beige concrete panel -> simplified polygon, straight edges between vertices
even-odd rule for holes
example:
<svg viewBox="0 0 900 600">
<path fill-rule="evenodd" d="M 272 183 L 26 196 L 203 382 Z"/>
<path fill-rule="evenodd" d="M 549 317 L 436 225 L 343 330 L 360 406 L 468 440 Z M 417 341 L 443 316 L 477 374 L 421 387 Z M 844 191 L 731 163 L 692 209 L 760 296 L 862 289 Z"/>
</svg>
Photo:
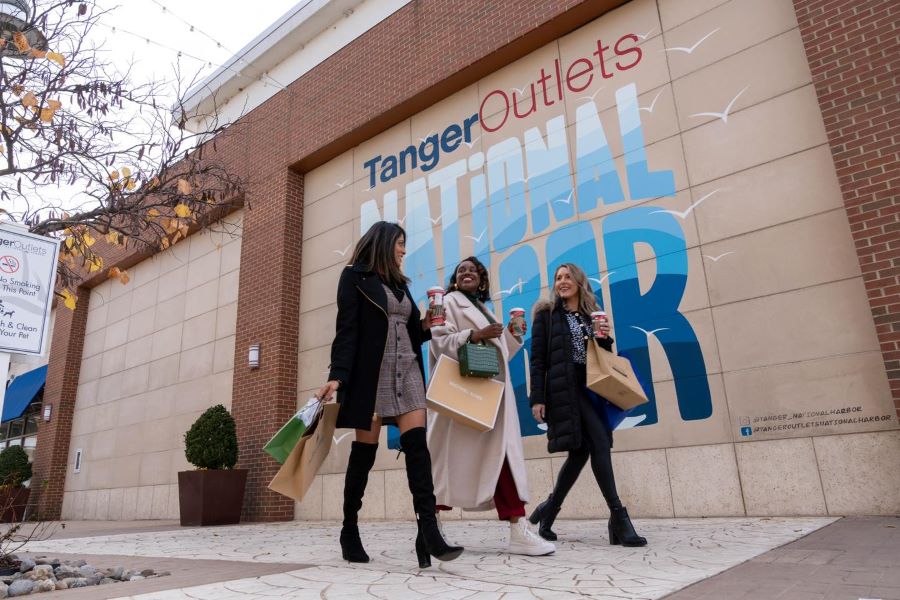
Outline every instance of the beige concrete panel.
<svg viewBox="0 0 900 600">
<path fill-rule="evenodd" d="M 95 403 L 99 384 L 98 380 L 95 379 L 90 381 L 79 384 L 76 394 L 76 413 L 82 409 L 91 406 Z"/>
<path fill-rule="evenodd" d="M 146 406 L 148 402 L 154 395 L 141 393 L 120 400 L 111 405 L 109 409 L 116 411 L 115 421 L 117 430 L 136 424 L 141 424 L 145 421 Z"/>
<path fill-rule="evenodd" d="M 294 520 L 302 520 L 317 521 L 322 520 L 323 506 L 324 502 L 323 497 L 323 475 L 316 475 L 302 502 L 296 502 Z"/>
<path fill-rule="evenodd" d="M 774 38 L 677 80 L 673 84 L 678 106 L 678 121 L 684 131 L 716 118 L 708 116 L 691 116 L 702 112 L 719 111 L 730 103 L 739 91 L 744 90 L 732 106 L 731 112 L 735 112 L 805 85 L 811 83 L 811 76 L 799 30 L 793 29 Z"/>
<path fill-rule="evenodd" d="M 151 519 L 163 519 L 167 517 L 168 513 L 169 490 L 171 486 L 169 485 L 158 485 L 153 487 L 153 496 L 151 508 Z"/>
<path fill-rule="evenodd" d="M 337 311 L 337 304 L 331 304 L 319 309 L 301 313 L 299 328 L 299 348 L 300 352 L 325 345 L 330 346 L 335 334 Z"/>
<path fill-rule="evenodd" d="M 122 508 L 121 520 L 136 520 L 138 512 L 137 508 L 139 492 L 139 488 L 135 487 L 129 487 L 125 489 Z"/>
<path fill-rule="evenodd" d="M 217 305 L 220 307 L 231 304 L 235 304 L 238 300 L 239 282 L 239 271 L 232 271 L 223 275 L 219 279 Z"/>
<path fill-rule="evenodd" d="M 87 318 L 85 332 L 89 334 L 93 333 L 105 327 L 107 323 L 108 306 L 106 303 L 96 307 L 91 303 Z M 90 301 L 94 300 L 93 294 Z"/>
<path fill-rule="evenodd" d="M 355 241 L 352 236 L 353 226 L 351 221 L 316 236 L 303 241 L 301 272 L 307 275 L 337 264 L 345 265 L 351 257 Z"/>
<path fill-rule="evenodd" d="M 527 474 L 528 488 L 528 498 L 529 512 L 541 502 L 547 498 L 552 491 L 555 481 L 553 474 L 552 462 L 550 458 L 543 458 L 539 459 L 526 460 L 525 465 Z"/>
<path fill-rule="evenodd" d="M 236 302 L 219 307 L 216 314 L 216 324 L 215 339 L 221 339 L 234 336 L 236 332 L 237 308 L 237 303 Z"/>
<path fill-rule="evenodd" d="M 570 491 L 559 514 L 559 519 L 599 519 L 608 518 L 609 511 L 589 464 L 582 469 L 576 482 Z M 565 460 L 565 455 L 555 455 L 551 460 L 553 472 L 553 480 L 555 481 Z"/>
<path fill-rule="evenodd" d="M 154 360 L 180 352 L 183 326 L 181 322 L 178 323 L 154 333 L 151 343 L 152 345 L 151 358 Z"/>
<path fill-rule="evenodd" d="M 92 406 L 87 408 L 79 408 L 73 413 L 72 428 L 73 444 L 77 441 L 73 438 L 94 432 L 93 419 L 93 415 L 97 409 Z M 70 458 L 74 459 L 74 455 Z"/>
<path fill-rule="evenodd" d="M 221 404 L 230 411 L 232 406 L 233 388 L 233 372 L 228 371 L 213 376 L 211 379 L 211 388 L 212 400 L 206 408 L 217 404 Z"/>
<path fill-rule="evenodd" d="M 187 413 L 206 410 L 209 406 L 213 405 L 212 386 L 213 377 L 201 376 L 203 377 L 191 378 L 178 384 L 175 389 L 178 398 L 177 411 L 182 414 Z"/>
<path fill-rule="evenodd" d="M 140 410 L 140 421 L 134 421 L 131 425 L 120 424 L 115 433 L 115 451 L 117 456 L 126 458 L 136 454 L 141 454 L 144 450 L 144 442 L 147 429 L 144 419 L 145 412 L 145 407 L 137 407 L 144 410 Z M 137 473 L 137 470 L 132 468 L 128 470 Z"/>
<path fill-rule="evenodd" d="M 658 0 L 658 5 L 661 22 L 664 30 L 669 30 L 689 20 L 704 14 L 712 9 L 725 3 L 731 0 Z"/>
<path fill-rule="evenodd" d="M 154 330 L 158 331 L 181 323 L 184 319 L 186 304 L 186 294 L 183 293 L 166 300 L 162 300 L 157 304 L 154 316 Z"/>
<path fill-rule="evenodd" d="M 676 79 L 794 28 L 797 24 L 792 2 L 788 0 L 732 0 L 664 33 L 671 76 Z M 672 50 L 681 47 L 689 50 L 693 48 L 692 52 Z M 708 39 L 698 44 L 703 37 L 708 35 Z"/>
<path fill-rule="evenodd" d="M 125 354 L 122 348 L 118 348 L 103 353 L 101 367 L 101 375 L 105 377 L 113 373 L 119 372 L 124 369 L 125 359 Z"/>
<path fill-rule="evenodd" d="M 216 279 L 195 288 L 189 289 L 186 293 L 185 318 L 190 318 L 207 312 L 217 308 L 218 300 L 218 280 Z"/>
<path fill-rule="evenodd" d="M 234 368 L 235 340 L 235 335 L 217 340 L 215 343 L 213 363 L 213 373 L 220 373 L 227 370 L 231 370 Z"/>
<path fill-rule="evenodd" d="M 137 462 L 133 456 L 115 457 L 108 459 L 94 462 L 93 467 L 87 477 L 87 484 L 89 488 L 94 489 L 134 486 L 138 484 L 138 475 Z"/>
<path fill-rule="evenodd" d="M 738 444 L 735 448 L 747 515 L 762 516 L 814 515 L 826 516 L 825 500 L 819 475 L 812 437 L 792 440 L 776 440 Z"/>
<path fill-rule="evenodd" d="M 330 363 L 330 347 L 325 346 L 306 351 L 300 353 L 298 367 L 299 389 L 316 388 L 322 385 L 327 381 L 328 373 L 328 366 Z"/>
<path fill-rule="evenodd" d="M 111 375 L 100 379 L 98 385 L 97 404 L 104 404 L 121 398 L 122 372 L 116 372 Z"/>
<path fill-rule="evenodd" d="M 98 491 L 97 498 L 95 518 L 98 520 L 108 520 L 109 502 L 109 489 L 102 489 Z"/>
<path fill-rule="evenodd" d="M 187 352 L 198 346 L 212 342 L 216 339 L 217 311 L 209 311 L 193 318 L 184 321 L 182 332 L 182 340 L 181 351 Z"/>
<path fill-rule="evenodd" d="M 337 286 L 344 265 L 339 264 L 301 278 L 300 303 L 301 311 L 305 312 L 333 304 L 336 300 Z"/>
<path fill-rule="evenodd" d="M 135 519 L 139 520 L 149 520 L 152 514 L 153 486 L 142 486 L 138 488 L 136 511 Z"/>
<path fill-rule="evenodd" d="M 155 306 L 158 293 L 159 279 L 153 279 L 139 287 L 134 287 L 132 298 L 132 303 L 130 311 L 132 315 L 139 313 Z M 133 281 L 130 285 L 134 286 Z"/>
<path fill-rule="evenodd" d="M 180 444 L 178 448 L 176 448 L 172 455 L 172 465 L 169 470 L 173 473 L 173 481 L 177 481 L 177 473 L 185 471 L 192 471 L 197 469 L 193 465 L 188 462 L 185 453 L 183 441 L 183 432 L 179 444 Z"/>
<path fill-rule="evenodd" d="M 862 282 L 858 279 L 851 279 L 730 304 L 713 308 L 713 313 L 723 370 L 728 371 L 876 350 L 878 346 L 874 325 Z"/>
<path fill-rule="evenodd" d="M 131 316 L 128 322 L 128 340 L 131 341 L 139 340 L 142 344 L 149 345 L 148 337 L 155 331 L 156 309 L 155 304 L 148 308 Z"/>
<path fill-rule="evenodd" d="M 813 439 L 829 515 L 900 515 L 900 471 L 897 467 L 900 456 L 900 431 L 878 432 L 849 435 L 817 437 Z"/>
<path fill-rule="evenodd" d="M 522 440 L 523 444 L 524 454 L 526 461 L 536 459 L 549 458 L 553 456 L 547 451 L 547 438 L 545 434 L 524 437 Z"/>
<path fill-rule="evenodd" d="M 733 444 L 719 444 L 713 445 L 666 449 L 675 518 L 692 517 L 743 516 L 745 513 Z"/>
<path fill-rule="evenodd" d="M 699 198 L 717 189 L 721 190 L 694 210 L 700 238 L 704 244 L 837 208 L 843 209 L 843 202 L 829 148 L 824 145 L 793 155 L 784 157 L 695 188 L 694 195 Z"/>
<path fill-rule="evenodd" d="M 183 264 L 168 272 L 164 271 L 161 275 L 157 301 L 161 304 L 165 301 L 175 297 L 186 292 L 187 288 L 187 278 L 188 268 L 187 264 Z"/>
<path fill-rule="evenodd" d="M 83 382 L 96 381 L 100 376 L 102 361 L 102 355 L 97 354 L 83 359 L 79 375 L 79 381 Z"/>
<path fill-rule="evenodd" d="M 135 395 L 147 391 L 148 387 L 149 365 L 146 363 L 123 372 L 122 385 L 121 392 L 123 397 Z"/>
<path fill-rule="evenodd" d="M 123 344 L 128 340 L 128 320 L 122 320 L 108 326 L 104 329 L 105 333 L 103 349 L 107 351 L 117 348 Z"/>
<path fill-rule="evenodd" d="M 321 474 L 320 472 L 319 477 L 321 478 L 323 491 L 323 498 L 336 499 L 343 499 L 344 474 Z M 330 521 L 329 520 L 339 521 L 343 520 L 342 501 L 330 501 L 328 502 L 323 502 L 322 511 L 322 520 Z M 364 508 L 370 499 L 364 496 L 363 503 Z M 372 480 L 370 472 L 370 474 L 369 484 Z"/>
<path fill-rule="evenodd" d="M 497 518 L 497 514 L 495 510 L 475 511 L 460 510 L 461 518 L 465 520 L 494 520 Z"/>
<path fill-rule="evenodd" d="M 129 286 L 129 291 L 121 296 L 112 299 L 108 301 L 109 307 L 107 317 L 107 321 L 111 326 L 124 319 L 127 319 L 131 314 L 132 295 Z"/>
<path fill-rule="evenodd" d="M 183 437 L 193 420 L 182 414 L 177 414 L 176 416 L 149 421 L 144 424 L 144 439 L 143 456 L 172 450 Z M 178 405 L 183 403 L 179 400 Z M 161 462 L 161 458 L 157 462 Z"/>
<path fill-rule="evenodd" d="M 85 520 L 96 520 L 97 516 L 97 497 L 100 490 L 88 490 L 84 492 L 84 503 L 82 511 L 84 521 Z"/>
<path fill-rule="evenodd" d="M 177 520 L 180 518 L 179 493 L 179 488 L 176 482 L 176 484 L 168 486 L 169 490 L 168 505 L 168 510 L 166 519 Z"/>
<path fill-rule="evenodd" d="M 794 153 L 825 143 L 826 137 L 821 115 L 814 89 L 809 85 L 730 115 L 727 123 L 719 119 L 683 133 L 684 152 L 691 183 L 696 185 Z M 724 107 L 710 106 L 707 110 L 720 112 Z"/>
<path fill-rule="evenodd" d="M 622 501 L 632 517 L 675 517 L 665 449 L 627 452 L 615 452 L 612 457 L 617 490 Z"/>
<path fill-rule="evenodd" d="M 240 269 L 241 245 L 241 239 L 237 238 L 224 244 L 220 251 L 221 257 L 220 272 L 221 276 Z M 304 229 L 306 226 L 306 213 L 304 213 Z"/>
<path fill-rule="evenodd" d="M 86 334 L 84 338 L 83 349 L 82 354 L 84 358 L 91 357 L 103 352 L 106 335 L 106 328 L 104 327 L 92 333 Z M 127 332 L 127 324 L 125 327 Z"/>
<path fill-rule="evenodd" d="M 345 223 L 353 222 L 354 214 L 354 191 L 356 187 L 365 189 L 369 186 L 366 182 L 359 182 L 352 185 L 347 185 L 325 199 L 326 201 L 310 203 L 309 199 L 304 202 L 303 225 L 303 241 L 322 234 Z"/>
<path fill-rule="evenodd" d="M 304 175 L 304 215 L 311 204 L 322 198 L 334 193 L 340 189 L 335 183 L 353 179 L 353 151 L 348 151 L 310 172 Z"/>
<path fill-rule="evenodd" d="M 400 151 L 411 144 L 410 121 L 405 120 L 380 134 L 362 143 L 353 150 L 353 172 L 351 181 L 347 181 L 346 173 L 342 170 L 340 179 L 334 176 L 325 184 L 334 192 L 347 186 L 353 181 L 355 191 L 369 187 L 369 170 L 364 167 L 365 163 L 379 155 L 386 157 L 390 155 L 396 156 Z M 408 170 L 404 175 L 399 175 L 390 181 L 392 185 L 396 183 L 404 185 L 410 180 L 410 174 Z M 380 172 L 376 169 L 376 190 L 380 191 L 383 184 L 378 176 Z"/>
<path fill-rule="evenodd" d="M 415 522 L 415 514 L 412 497 L 409 491 L 407 476 L 405 469 L 382 471 L 385 484 L 385 518 L 391 520 L 399 520 Z"/>
<path fill-rule="evenodd" d="M 180 361 L 180 354 L 176 353 L 157 360 L 150 363 L 150 370 L 148 386 L 150 390 L 157 390 L 173 384 L 176 380 Z"/>
<path fill-rule="evenodd" d="M 130 281 L 129 285 L 134 288 L 138 288 L 148 284 L 159 278 L 161 262 L 154 256 L 144 260 L 127 270 Z"/>
<path fill-rule="evenodd" d="M 754 427 L 751 438 L 741 437 L 740 441 L 807 436 L 814 434 L 835 434 L 896 428 L 897 420 L 881 352 L 877 351 L 796 362 L 766 367 L 730 372 L 725 374 L 725 383 L 735 428 L 747 424 Z M 862 423 L 822 425 L 806 427 L 805 423 L 815 423 L 845 416 L 852 417 L 879 418 Z M 861 411 L 847 415 L 819 416 L 822 411 L 839 410 L 850 407 L 862 407 Z M 788 430 L 765 432 L 758 425 L 792 425 Z M 769 422 L 755 420 L 762 417 L 781 415 L 791 418 Z M 741 423 L 742 417 L 748 419 L 750 423 Z"/>
<path fill-rule="evenodd" d="M 852 239 L 845 211 L 840 209 L 703 246 L 710 297 L 714 305 L 718 305 L 858 276 L 860 272 L 859 262 Z M 710 257 L 722 257 L 717 261 L 711 261 Z"/>
<path fill-rule="evenodd" d="M 220 267 L 220 260 L 221 256 L 219 251 L 213 250 L 191 260 L 188 266 L 187 279 L 186 284 L 188 289 L 192 289 L 219 277 Z M 201 234 L 197 233 L 192 238 Z"/>
<path fill-rule="evenodd" d="M 174 477 L 171 467 L 174 450 L 167 450 L 167 451 L 147 453 L 143 454 L 140 458 L 140 477 L 139 482 L 141 486 L 150 486 L 169 483 Z"/>
<path fill-rule="evenodd" d="M 188 259 L 190 263 L 195 263 L 202 257 L 219 249 L 223 240 L 223 233 L 215 231 L 211 229 L 202 229 L 190 235 L 185 241 L 189 247 L 189 252 Z M 219 272 L 217 267 L 214 272 Z"/>
<path fill-rule="evenodd" d="M 115 521 L 122 520 L 122 516 L 125 493 L 125 488 L 120 487 L 109 490 L 109 499 L 108 520 Z"/>
<path fill-rule="evenodd" d="M 657 403 L 658 423 L 620 431 L 614 433 L 615 442 L 614 451 L 624 451 L 667 448 L 701 444 L 719 444 L 732 441 L 729 412 L 725 396 L 724 383 L 720 374 L 711 374 L 707 376 L 712 404 L 712 415 L 706 419 L 685 421 L 681 418 L 674 380 L 658 381 L 653 384 Z"/>
</svg>

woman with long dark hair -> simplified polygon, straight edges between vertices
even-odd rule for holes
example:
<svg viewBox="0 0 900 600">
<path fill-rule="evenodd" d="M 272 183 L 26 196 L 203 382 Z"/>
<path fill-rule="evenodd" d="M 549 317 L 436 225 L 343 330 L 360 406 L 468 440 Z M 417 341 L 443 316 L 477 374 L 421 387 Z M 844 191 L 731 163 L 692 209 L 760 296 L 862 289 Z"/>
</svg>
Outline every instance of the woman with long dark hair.
<svg viewBox="0 0 900 600">
<path fill-rule="evenodd" d="M 344 518 L 340 538 L 343 558 L 351 562 L 369 562 L 360 538 L 357 520 L 369 474 L 374 463 L 382 424 L 396 424 L 401 432 L 401 445 L 405 455 L 409 489 L 412 494 L 418 529 L 415 546 L 420 566 L 430 566 L 430 555 L 445 561 L 456 559 L 464 548 L 446 544 L 437 525 L 430 456 L 426 441 L 425 388 L 421 344 L 430 339 L 431 316 L 429 312 L 423 320 L 407 286 L 409 280 L 400 269 L 405 252 L 406 233 L 399 225 L 382 221 L 375 224 L 362 236 L 340 278 L 337 294 L 336 335 L 332 345 L 329 380 L 318 392 L 318 398 L 328 401 L 337 393 L 340 406 L 336 427 L 356 429 L 345 477 L 343 510 Z"/>
<path fill-rule="evenodd" d="M 557 536 L 551 528 L 565 498 L 589 459 L 595 477 L 610 511 L 608 530 L 610 543 L 628 546 L 644 546 L 648 541 L 636 533 L 625 508 L 618 497 L 611 460 L 612 430 L 605 417 L 592 400 L 586 386 L 586 344 L 595 343 L 607 350 L 612 351 L 613 340 L 609 335 L 609 325 L 601 322 L 600 331 L 595 334 L 589 315 L 599 308 L 584 272 L 573 263 L 566 263 L 556 268 L 549 301 L 536 304 L 533 328 L 530 366 L 531 372 L 531 402 L 534 419 L 548 425 L 548 451 L 553 452 L 567 451 L 568 455 L 559 472 L 553 492 L 528 518 L 533 524 L 540 523 L 539 534 L 547 540 L 556 540 Z"/>
<path fill-rule="evenodd" d="M 432 454 L 436 497 L 442 510 L 457 507 L 472 511 L 497 510 L 499 520 L 510 521 L 508 552 L 533 556 L 546 555 L 555 551 L 554 545 L 538 537 L 527 525 L 525 517 L 525 504 L 528 500 L 527 474 L 515 395 L 507 366 L 509 359 L 522 348 L 522 339 L 514 334 L 511 324 L 505 327 L 485 304 L 490 296 L 489 272 L 477 258 L 469 257 L 461 262 L 452 273 L 444 303 L 445 324 L 434 328 L 429 346 L 430 364 L 433 370 L 441 354 L 458 361 L 458 348 L 468 342 L 487 343 L 499 353 L 501 371 L 494 379 L 504 383 L 504 392 L 494 428 L 487 432 L 481 432 L 456 422 L 446 416 L 434 414 L 428 432 L 428 443 Z"/>
</svg>

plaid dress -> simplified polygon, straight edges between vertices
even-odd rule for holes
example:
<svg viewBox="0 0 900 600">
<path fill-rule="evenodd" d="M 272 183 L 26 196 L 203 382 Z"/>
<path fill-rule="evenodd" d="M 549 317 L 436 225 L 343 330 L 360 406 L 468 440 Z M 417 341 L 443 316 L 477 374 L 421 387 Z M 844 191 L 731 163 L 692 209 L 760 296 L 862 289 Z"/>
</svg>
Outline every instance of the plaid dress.
<svg viewBox="0 0 900 600">
<path fill-rule="evenodd" d="M 391 422 L 393 417 L 426 407 L 424 385 L 407 329 L 407 323 L 412 311 L 412 306 L 408 297 L 404 294 L 399 302 L 390 287 L 384 286 L 388 304 L 388 333 L 381 366 L 376 396 L 375 413 L 386 421 Z"/>
</svg>

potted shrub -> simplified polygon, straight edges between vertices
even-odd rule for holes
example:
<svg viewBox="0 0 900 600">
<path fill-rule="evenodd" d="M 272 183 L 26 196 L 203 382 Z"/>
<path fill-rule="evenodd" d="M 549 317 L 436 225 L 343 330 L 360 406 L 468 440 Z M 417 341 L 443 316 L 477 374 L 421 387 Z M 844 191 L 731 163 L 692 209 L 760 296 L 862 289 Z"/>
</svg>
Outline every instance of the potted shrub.
<svg viewBox="0 0 900 600">
<path fill-rule="evenodd" d="M 32 477 L 32 466 L 26 453 L 21 446 L 15 445 L 7 448 L 0 452 L 0 514 L 0 522 L 22 522 L 30 494 L 30 489 L 21 485 Z"/>
<path fill-rule="evenodd" d="M 234 469 L 238 456 L 237 439 L 234 419 L 222 405 L 216 405 L 205 411 L 185 434 L 185 456 L 198 470 L 178 472 L 180 520 L 182 526 L 196 526 L 236 524 L 240 519 L 248 471 L 244 469 Z"/>
</svg>

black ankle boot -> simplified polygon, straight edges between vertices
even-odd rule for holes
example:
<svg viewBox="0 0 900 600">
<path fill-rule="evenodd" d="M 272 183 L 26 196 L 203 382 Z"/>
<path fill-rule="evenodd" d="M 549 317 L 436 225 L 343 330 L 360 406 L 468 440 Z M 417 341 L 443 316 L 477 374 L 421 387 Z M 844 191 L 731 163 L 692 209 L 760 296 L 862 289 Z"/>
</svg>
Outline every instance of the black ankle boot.
<svg viewBox="0 0 900 600">
<path fill-rule="evenodd" d="M 349 562 L 366 563 L 370 560 L 361 543 L 358 526 L 358 512 L 362 506 L 362 500 L 368 480 L 368 475 L 374 463 L 378 444 L 369 444 L 353 441 L 351 447 L 351 451 L 345 477 L 343 513 L 344 517 L 340 537 L 340 542 L 343 558 Z"/>
<path fill-rule="evenodd" d="M 462 552 L 464 547 L 448 545 L 441 534 L 437 525 L 436 512 L 436 503 L 433 491 L 433 483 L 430 454 L 426 442 L 426 429 L 422 427 L 411 429 L 401 435 L 400 443 L 405 455 L 409 488 L 412 495 L 417 519 L 418 532 L 416 542 L 416 552 L 420 567 L 430 567 L 430 555 L 442 561 L 455 560 Z"/>
<path fill-rule="evenodd" d="M 536 526 L 540 522 L 538 531 L 539 535 L 545 540 L 556 541 L 558 538 L 557 534 L 551 529 L 556 517 L 562 508 L 555 503 L 553 493 L 543 502 L 538 505 L 529 517 L 529 521 Z"/>
<path fill-rule="evenodd" d="M 611 545 L 622 545 L 628 547 L 636 547 L 645 546 L 647 542 L 646 538 L 639 536 L 635 531 L 632 523 L 625 507 L 612 508 L 608 526 L 609 539 Z"/>
</svg>

